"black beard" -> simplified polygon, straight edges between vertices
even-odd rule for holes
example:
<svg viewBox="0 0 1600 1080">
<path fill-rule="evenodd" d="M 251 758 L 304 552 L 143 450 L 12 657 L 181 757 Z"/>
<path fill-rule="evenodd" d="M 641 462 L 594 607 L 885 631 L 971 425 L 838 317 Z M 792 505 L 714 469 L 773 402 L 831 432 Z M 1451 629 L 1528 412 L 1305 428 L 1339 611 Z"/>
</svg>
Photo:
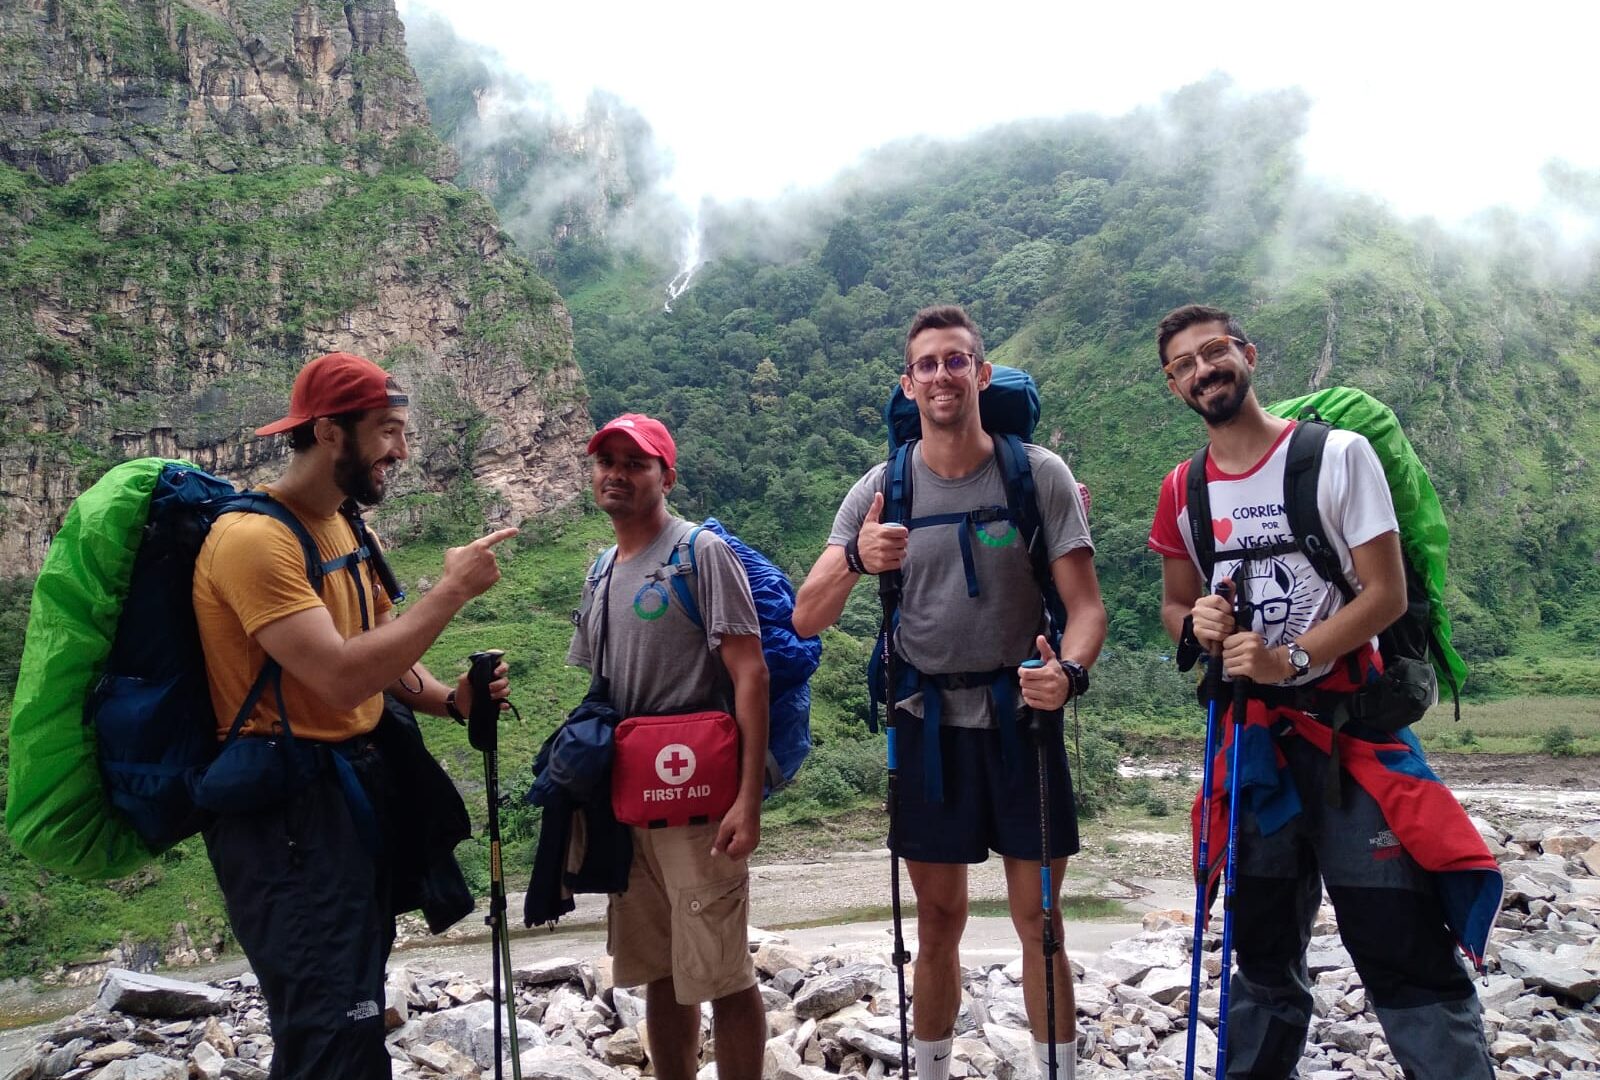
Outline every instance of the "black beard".
<svg viewBox="0 0 1600 1080">
<path fill-rule="evenodd" d="M 1241 373 L 1233 376 L 1231 390 L 1223 396 L 1203 405 L 1197 402 L 1205 388 L 1197 386 L 1192 389 L 1191 394 L 1195 400 L 1186 403 L 1210 425 L 1223 425 L 1231 421 L 1238 415 L 1251 388 L 1249 373 Z"/>
<path fill-rule="evenodd" d="M 372 467 L 377 461 L 363 463 L 356 447 L 347 445 L 334 465 L 334 478 L 337 486 L 346 496 L 362 506 L 376 506 L 384 499 L 385 491 L 372 482 Z"/>
</svg>

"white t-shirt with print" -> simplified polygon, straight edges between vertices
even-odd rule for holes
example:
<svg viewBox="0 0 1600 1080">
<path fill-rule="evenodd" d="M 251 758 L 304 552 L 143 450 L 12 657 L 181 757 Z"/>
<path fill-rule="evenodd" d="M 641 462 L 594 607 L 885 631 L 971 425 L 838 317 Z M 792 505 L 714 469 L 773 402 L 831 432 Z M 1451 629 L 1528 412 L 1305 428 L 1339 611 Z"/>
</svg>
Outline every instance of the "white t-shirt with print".
<svg viewBox="0 0 1600 1080">
<path fill-rule="evenodd" d="M 1362 588 L 1351 557 L 1351 549 L 1399 529 L 1383 468 L 1367 440 L 1359 434 L 1334 428 L 1327 436 L 1317 490 L 1318 506 L 1325 531 L 1347 580 L 1358 593 Z M 1291 539 L 1284 499 L 1284 474 L 1292 423 L 1261 461 L 1243 474 L 1225 474 L 1208 455 L 1207 472 L 1216 557 L 1210 587 L 1239 574 L 1241 552 Z M 1317 575 L 1298 548 L 1288 553 L 1243 561 L 1248 598 L 1255 606 L 1253 629 L 1262 634 L 1269 648 L 1292 641 L 1336 612 L 1344 603 L 1337 586 Z M 1191 463 L 1185 460 L 1164 479 L 1149 540 L 1149 547 L 1166 557 L 1188 557 L 1198 568 L 1187 507 L 1187 478 Z M 1309 682 L 1326 674 L 1333 666 L 1331 659 L 1294 682 Z"/>
</svg>

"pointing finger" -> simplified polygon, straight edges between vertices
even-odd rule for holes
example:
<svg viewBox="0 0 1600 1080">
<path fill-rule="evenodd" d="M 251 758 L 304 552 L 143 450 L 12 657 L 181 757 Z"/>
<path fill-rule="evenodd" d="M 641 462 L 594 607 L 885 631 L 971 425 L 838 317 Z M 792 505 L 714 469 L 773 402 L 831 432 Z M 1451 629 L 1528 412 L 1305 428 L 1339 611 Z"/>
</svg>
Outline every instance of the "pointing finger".
<svg viewBox="0 0 1600 1080">
<path fill-rule="evenodd" d="M 520 530 L 515 527 L 508 527 L 479 538 L 471 542 L 470 546 L 485 549 L 491 548 L 506 540 L 519 534 Z"/>
</svg>

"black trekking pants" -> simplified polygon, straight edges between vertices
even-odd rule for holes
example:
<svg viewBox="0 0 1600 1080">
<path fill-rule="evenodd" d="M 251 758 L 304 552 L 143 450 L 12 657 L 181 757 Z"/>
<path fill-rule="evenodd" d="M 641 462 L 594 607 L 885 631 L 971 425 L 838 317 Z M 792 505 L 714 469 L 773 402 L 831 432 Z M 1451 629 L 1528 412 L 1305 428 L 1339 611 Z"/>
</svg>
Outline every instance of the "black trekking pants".
<svg viewBox="0 0 1600 1080">
<path fill-rule="evenodd" d="M 1340 772 L 1340 807 L 1330 809 L 1323 800 L 1329 759 L 1321 751 L 1289 733 L 1277 739 L 1303 803 L 1302 814 L 1270 836 L 1261 836 L 1254 815 L 1240 811 L 1239 858 L 1233 920 L 1237 965 L 1230 987 L 1228 1079 L 1279 1080 L 1292 1076 L 1303 1052 L 1314 1006 L 1305 956 L 1325 883 L 1340 933 L 1396 1060 L 1409 1080 L 1492 1080 L 1493 1074 L 1476 992 L 1446 924 L 1432 878 L 1400 848 L 1375 801 L 1346 773 Z"/>
<path fill-rule="evenodd" d="M 392 1063 L 384 1044 L 384 973 L 395 931 L 385 860 L 375 860 L 362 845 L 335 774 L 327 768 L 283 806 L 259 814 L 221 817 L 205 830 L 206 847 L 223 893 L 231 925 L 258 979 L 268 1007 L 274 1047 L 270 1080 L 390 1080 Z"/>
</svg>

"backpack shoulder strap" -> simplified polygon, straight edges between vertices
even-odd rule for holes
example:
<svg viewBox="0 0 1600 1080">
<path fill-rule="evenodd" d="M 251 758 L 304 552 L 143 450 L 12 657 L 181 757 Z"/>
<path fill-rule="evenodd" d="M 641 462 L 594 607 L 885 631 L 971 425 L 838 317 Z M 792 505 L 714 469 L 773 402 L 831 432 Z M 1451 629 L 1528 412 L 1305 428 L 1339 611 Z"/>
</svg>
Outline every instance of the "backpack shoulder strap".
<svg viewBox="0 0 1600 1080">
<path fill-rule="evenodd" d="M 314 591 L 320 594 L 322 581 L 327 571 L 313 538 L 302 521 L 285 506 L 264 491 L 246 491 L 228 501 L 223 511 L 261 514 L 272 518 L 287 527 L 301 545 L 308 582 Z M 291 740 L 293 735 L 282 693 L 282 666 L 269 656 L 251 686 L 231 726 L 225 743 L 231 744 L 238 736 L 265 690 L 271 686 L 275 695 L 279 719 Z M 365 626 L 365 599 L 362 595 L 363 621 Z"/>
<path fill-rule="evenodd" d="M 240 512 L 261 514 L 272 518 L 287 527 L 300 544 L 305 561 L 307 578 L 314 591 L 320 594 L 322 581 L 329 568 L 322 561 L 314 539 L 303 523 L 293 512 L 265 491 L 249 491 L 241 493 L 227 504 L 224 512 Z M 342 559 L 333 561 L 342 565 Z"/>
<path fill-rule="evenodd" d="M 911 516 L 913 487 L 911 461 L 912 452 L 918 440 L 914 439 L 894 447 L 887 460 L 880 490 L 884 495 L 882 521 L 905 524 Z"/>
<path fill-rule="evenodd" d="M 1200 567 L 1204 587 L 1209 590 L 1216 559 L 1216 550 L 1210 509 L 1209 490 L 1206 477 L 1209 443 L 1199 448 L 1190 459 L 1186 488 L 1186 504 L 1193 547 Z"/>
<path fill-rule="evenodd" d="M 704 624 L 693 592 L 685 578 L 697 572 L 697 561 L 695 546 L 699 536 L 705 529 L 704 524 L 697 524 L 691 529 L 686 538 L 675 544 L 665 566 L 673 568 L 670 580 L 671 587 L 687 615 L 696 627 L 704 629 Z M 687 550 L 687 562 L 681 553 Z"/>
<path fill-rule="evenodd" d="M 1303 418 L 1298 421 L 1290 437 L 1285 466 L 1284 501 L 1289 527 L 1295 541 L 1318 575 L 1338 588 L 1346 604 L 1355 596 L 1354 591 L 1343 572 L 1337 555 L 1328 537 L 1318 504 L 1317 494 L 1324 449 L 1331 426 L 1321 419 Z"/>
<path fill-rule="evenodd" d="M 995 453 L 1004 483 L 1009 513 L 1025 545 L 1037 585 L 1044 599 L 1052 643 L 1057 646 L 1065 628 L 1066 612 L 1050 570 L 1049 544 L 1038 503 L 1037 490 L 1024 441 L 1016 434 L 991 434 Z M 1071 496 L 1079 497 L 1075 489 Z"/>
</svg>

